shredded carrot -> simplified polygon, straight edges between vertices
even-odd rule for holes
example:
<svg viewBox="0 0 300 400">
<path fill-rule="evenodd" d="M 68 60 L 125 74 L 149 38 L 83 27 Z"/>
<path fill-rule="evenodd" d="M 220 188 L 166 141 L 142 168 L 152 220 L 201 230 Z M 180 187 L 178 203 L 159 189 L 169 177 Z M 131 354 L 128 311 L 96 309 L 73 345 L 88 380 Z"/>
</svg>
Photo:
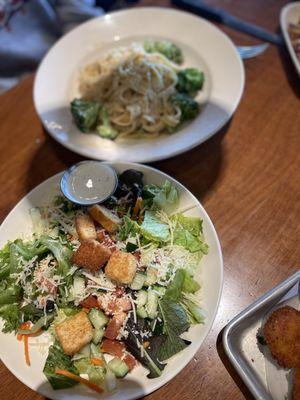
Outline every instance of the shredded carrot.
<svg viewBox="0 0 300 400">
<path fill-rule="evenodd" d="M 25 330 L 25 329 L 29 329 L 31 324 L 30 321 L 26 321 L 28 322 L 23 322 L 20 327 L 20 329 Z M 21 341 L 23 338 L 23 334 L 17 334 L 17 340 Z"/>
<path fill-rule="evenodd" d="M 24 344 L 25 360 L 27 365 L 30 366 L 29 350 L 28 341 L 28 336 L 25 335 L 23 336 Z"/>
<path fill-rule="evenodd" d="M 17 334 L 17 340 L 20 341 L 23 339 L 23 335 L 21 334 Z"/>
<path fill-rule="evenodd" d="M 104 364 L 103 360 L 98 358 L 93 358 L 90 360 L 91 364 L 98 366 L 103 366 Z"/>
<path fill-rule="evenodd" d="M 56 374 L 65 376 L 86 386 L 95 391 L 99 393 L 103 393 L 103 389 L 99 386 L 88 380 L 81 377 L 66 370 L 55 368 L 55 372 Z"/>
<path fill-rule="evenodd" d="M 135 204 L 132 216 L 135 217 L 137 216 L 141 208 L 142 202 L 142 198 L 140 197 L 138 197 Z"/>
</svg>

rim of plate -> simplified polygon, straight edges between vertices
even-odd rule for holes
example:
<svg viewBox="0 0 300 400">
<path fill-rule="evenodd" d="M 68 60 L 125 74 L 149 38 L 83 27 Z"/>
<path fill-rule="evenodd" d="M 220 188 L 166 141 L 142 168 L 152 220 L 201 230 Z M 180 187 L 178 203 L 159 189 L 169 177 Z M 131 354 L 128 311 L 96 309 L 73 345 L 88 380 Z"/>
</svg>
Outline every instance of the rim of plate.
<svg viewBox="0 0 300 400">
<path fill-rule="evenodd" d="M 220 282 L 219 287 L 216 288 L 218 292 L 217 300 L 214 311 L 211 316 L 211 320 L 209 325 L 206 325 L 206 331 L 201 341 L 197 344 L 194 352 L 190 356 L 186 356 L 181 364 L 178 366 L 173 367 L 169 377 L 157 382 L 152 384 L 151 388 L 138 388 L 139 392 L 128 398 L 128 400 L 134 400 L 154 392 L 169 382 L 184 369 L 198 351 L 209 334 L 214 323 L 218 312 L 224 284 L 224 266 L 222 250 L 218 236 L 215 227 L 205 209 L 197 198 L 182 184 L 174 178 L 167 174 L 151 166 L 130 162 L 116 161 L 110 162 L 104 161 L 103 163 L 108 164 L 113 167 L 120 168 L 126 167 L 133 168 L 137 168 L 141 167 L 152 172 L 157 173 L 161 176 L 174 182 L 193 199 L 204 216 L 214 237 L 217 248 L 217 254 L 220 265 Z M 48 178 L 29 191 L 13 208 L 1 223 L 0 228 L 0 233 L 11 214 L 13 214 L 23 201 L 31 194 L 45 184 L 63 175 L 64 171 L 61 171 Z M 21 373 L 13 366 L 9 365 L 4 357 L 0 357 L 0 358 L 7 369 L 19 380 L 25 385 L 36 392 L 44 396 L 49 397 L 49 393 L 45 390 L 38 390 L 33 385 L 28 383 Z M 68 400 L 69 396 L 68 396 L 63 398 Z M 74 396 L 71 392 L 70 396 Z"/>
<path fill-rule="evenodd" d="M 220 130 L 231 118 L 235 112 L 239 104 L 243 94 L 245 83 L 245 73 L 243 61 L 239 55 L 233 41 L 226 34 L 213 24 L 205 19 L 185 11 L 170 8 L 153 6 L 155 7 L 140 7 L 115 11 L 93 18 L 79 25 L 60 38 L 55 43 L 47 52 L 43 58 L 37 70 L 34 82 L 33 97 L 35 109 L 43 126 L 50 136 L 62 145 L 72 151 L 82 156 L 94 159 L 106 161 L 127 161 L 122 158 L 110 158 L 108 154 L 95 155 L 87 148 L 79 146 L 79 144 L 61 137 L 55 132 L 55 127 L 47 125 L 42 115 L 44 111 L 40 110 L 39 103 L 40 102 L 38 92 L 40 81 L 44 72 L 43 69 L 48 61 L 62 44 L 66 40 L 77 30 L 84 29 L 95 20 L 105 20 L 105 18 L 123 18 L 131 15 L 136 17 L 140 14 L 147 12 L 162 13 L 172 15 L 181 15 L 208 27 L 220 35 L 225 42 L 229 45 L 235 56 L 235 60 L 239 66 L 240 80 L 239 90 L 234 101 L 230 105 L 230 110 L 226 110 L 226 114 L 213 129 L 209 130 L 206 134 L 194 140 L 168 152 L 168 154 L 150 154 L 140 158 L 137 153 L 135 158 L 128 161 L 141 163 L 157 161 L 170 158 L 190 150 L 206 141 Z"/>
<path fill-rule="evenodd" d="M 293 47 L 290 36 L 288 32 L 288 25 L 291 19 L 291 15 L 294 10 L 297 16 L 300 10 L 300 1 L 296 1 L 296 2 L 286 4 L 281 10 L 280 15 L 280 22 L 281 30 L 282 30 L 286 45 L 290 54 L 290 56 L 294 64 L 294 66 L 299 76 L 300 74 L 300 62 L 297 57 L 296 53 Z"/>
</svg>

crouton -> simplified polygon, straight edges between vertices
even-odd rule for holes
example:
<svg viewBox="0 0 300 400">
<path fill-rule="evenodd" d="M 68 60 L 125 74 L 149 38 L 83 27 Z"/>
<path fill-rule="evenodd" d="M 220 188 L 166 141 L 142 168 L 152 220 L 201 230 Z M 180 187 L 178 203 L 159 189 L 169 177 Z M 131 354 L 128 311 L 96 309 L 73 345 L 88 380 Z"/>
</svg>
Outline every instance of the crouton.
<svg viewBox="0 0 300 400">
<path fill-rule="evenodd" d="M 108 277 L 114 281 L 120 284 L 131 284 L 135 275 L 137 266 L 137 262 L 135 257 L 131 253 L 127 253 L 116 250 L 112 255 L 109 260 L 105 269 L 105 272 Z"/>
<path fill-rule="evenodd" d="M 91 341 L 93 336 L 93 329 L 89 319 L 87 315 L 83 310 L 77 314 L 56 325 L 55 327 L 55 331 L 59 341 L 64 351 L 68 355 L 73 355 L 81 350 L 80 349 Z"/>
<path fill-rule="evenodd" d="M 110 249 L 112 253 L 117 249 L 116 244 L 115 242 L 105 230 L 106 229 L 102 229 L 97 231 L 97 240 L 103 245 L 109 248 Z"/>
<path fill-rule="evenodd" d="M 118 227 L 121 223 L 121 219 L 120 218 L 105 207 L 101 205 L 93 205 L 93 206 L 89 208 L 89 212 L 92 218 L 104 227 L 108 232 L 113 233 L 117 231 Z"/>
<path fill-rule="evenodd" d="M 82 242 L 78 249 L 73 253 L 71 260 L 72 263 L 89 270 L 93 272 L 103 267 L 105 263 L 110 259 L 111 253 L 110 249 L 103 245 L 97 241 L 92 239 Z"/>
<path fill-rule="evenodd" d="M 75 220 L 76 230 L 79 237 L 79 240 L 82 241 L 92 239 L 96 239 L 97 237 L 94 221 L 92 219 L 89 215 L 81 214 L 77 214 Z"/>
</svg>

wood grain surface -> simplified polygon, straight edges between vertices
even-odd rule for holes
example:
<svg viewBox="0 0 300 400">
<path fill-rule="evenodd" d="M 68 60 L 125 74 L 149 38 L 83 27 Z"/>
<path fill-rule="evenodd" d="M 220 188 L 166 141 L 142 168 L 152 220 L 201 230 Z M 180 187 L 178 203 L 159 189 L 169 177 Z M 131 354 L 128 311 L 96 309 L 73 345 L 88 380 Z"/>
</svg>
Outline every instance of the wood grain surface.
<svg viewBox="0 0 300 400">
<path fill-rule="evenodd" d="M 232 369 L 224 354 L 220 339 L 221 331 L 229 320 L 258 297 L 294 272 L 299 267 L 300 249 L 300 128 L 299 79 L 294 70 L 286 50 L 271 46 L 263 55 L 245 62 L 246 76 L 245 92 L 236 113 L 226 127 L 207 142 L 191 151 L 175 158 L 151 164 L 157 168 L 172 175 L 192 191 L 203 204 L 215 224 L 223 249 L 225 272 L 224 289 L 220 307 L 213 328 L 199 351 L 185 369 L 174 379 L 158 391 L 148 396 L 148 400 L 168 399 L 177 400 L 203 399 L 226 400 L 252 399 L 251 395 Z M 32 91 L 34 76 L 30 76 L 0 98 L 0 220 L 2 221 L 15 204 L 30 190 L 45 179 L 82 159 L 53 141 L 43 129 L 34 109 L 32 98 Z M 227 0 L 211 0 L 206 2 L 226 9 L 244 19 L 261 25 L 273 31 L 277 31 L 280 8 L 287 2 L 281 0 L 249 1 Z M 26 387 L 9 372 L 4 365 L 0 363 L 0 400 L 42 400 L 40 396 Z M 237 44 L 253 43 L 257 41 L 221 26 Z M 168 1 L 141 1 L 142 5 L 169 5 Z"/>
</svg>

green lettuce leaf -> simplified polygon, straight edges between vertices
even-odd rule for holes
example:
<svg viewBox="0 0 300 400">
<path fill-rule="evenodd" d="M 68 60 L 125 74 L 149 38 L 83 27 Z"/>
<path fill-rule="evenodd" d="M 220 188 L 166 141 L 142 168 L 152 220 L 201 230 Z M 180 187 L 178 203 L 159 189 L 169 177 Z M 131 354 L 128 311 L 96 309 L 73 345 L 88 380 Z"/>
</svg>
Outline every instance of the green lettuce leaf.
<svg viewBox="0 0 300 400">
<path fill-rule="evenodd" d="M 70 357 L 64 353 L 58 342 L 56 341 L 54 345 L 50 346 L 47 359 L 44 367 L 43 372 L 47 378 L 53 389 L 57 390 L 58 389 L 63 389 L 71 387 L 77 384 L 77 382 L 71 379 L 61 375 L 55 374 L 55 368 L 63 369 L 75 374 L 79 374 L 73 363 Z"/>
<path fill-rule="evenodd" d="M 192 300 L 186 296 L 184 296 L 181 302 L 185 309 L 189 318 L 190 322 L 193 324 L 197 324 L 204 323 L 205 317 L 205 315 L 202 309 Z"/>
<path fill-rule="evenodd" d="M 123 218 L 123 223 L 119 231 L 119 236 L 120 240 L 125 240 L 129 237 L 131 236 L 135 236 L 139 231 L 140 228 L 136 221 L 132 220 L 128 215 L 125 215 Z"/>
<path fill-rule="evenodd" d="M 2 332 L 7 333 L 12 332 L 17 330 L 20 324 L 19 307 L 17 304 L 6 304 L 1 306 L 0 307 L 0 317 L 2 317 L 5 322 L 3 327 Z"/>
<path fill-rule="evenodd" d="M 38 255 L 46 253 L 49 250 L 42 244 L 41 244 L 39 240 L 37 240 L 33 242 L 27 242 L 29 243 L 24 242 L 20 239 L 16 239 L 12 245 L 11 243 L 11 248 L 13 245 L 15 251 L 20 255 L 26 260 L 29 260 Z"/>
<path fill-rule="evenodd" d="M 10 249 L 9 244 L 6 244 L 0 251 L 0 280 L 4 279 L 9 276 L 10 270 Z"/>
<path fill-rule="evenodd" d="M 46 236 L 42 236 L 40 239 L 41 244 L 42 244 L 49 250 L 50 250 L 56 259 L 58 263 L 57 273 L 66 277 L 70 267 L 70 262 L 69 262 L 72 255 L 72 250 L 68 247 L 60 242 L 59 240 Z"/>
<path fill-rule="evenodd" d="M 182 291 L 185 293 L 190 293 L 194 294 L 195 293 L 200 289 L 200 285 L 199 284 L 187 271 L 183 270 L 184 272 L 184 278 L 183 282 Z"/>
<path fill-rule="evenodd" d="M 177 302 L 181 300 L 183 296 L 183 293 L 195 293 L 200 289 L 200 285 L 195 280 L 189 273 L 189 272 L 183 269 L 178 269 L 173 280 L 170 284 L 165 292 L 164 297 L 173 301 Z"/>
<path fill-rule="evenodd" d="M 165 292 L 164 299 L 178 303 L 182 305 L 187 315 L 189 320 L 191 324 L 203 323 L 205 318 L 203 311 L 188 295 L 193 294 L 199 290 L 200 286 L 190 274 L 186 270 L 182 269 L 178 269 L 173 280 Z"/>
<path fill-rule="evenodd" d="M 203 230 L 202 226 L 203 222 L 200 218 L 196 217 L 187 217 L 182 214 L 175 214 L 172 219 L 178 222 L 176 224 L 180 224 L 182 228 L 189 231 L 192 235 L 197 236 L 201 235 L 203 231 Z"/>
<path fill-rule="evenodd" d="M 171 218 L 175 225 L 173 240 L 174 244 L 179 245 L 194 253 L 201 251 L 204 255 L 208 253 L 208 246 L 205 242 L 203 238 L 202 231 L 202 221 L 200 218 L 190 217 L 186 217 L 180 214 L 178 214 Z"/>
<path fill-rule="evenodd" d="M 140 226 L 141 230 L 141 232 L 146 239 L 154 241 L 163 242 L 167 242 L 170 238 L 170 234 L 168 225 L 160 221 L 156 215 L 155 212 L 151 211 L 146 211 L 142 225 Z"/>
<path fill-rule="evenodd" d="M 21 308 L 20 310 L 23 316 L 24 321 L 30 321 L 34 323 L 35 322 L 39 319 L 44 316 L 44 312 L 43 310 L 36 307 L 35 306 L 35 305 L 31 303 L 32 304 L 28 304 L 22 307 Z"/>
<path fill-rule="evenodd" d="M 174 302 L 167 298 L 164 298 L 159 301 L 159 305 L 162 316 L 164 323 L 164 328 L 166 337 L 164 341 L 161 345 L 159 351 L 159 360 L 165 360 L 171 357 L 187 347 L 191 343 L 179 337 L 181 334 L 189 329 L 190 325 L 188 321 L 187 315 L 183 307 L 179 304 Z"/>
<path fill-rule="evenodd" d="M 144 186 L 142 192 L 142 196 L 143 200 L 142 207 L 148 209 L 152 207 L 153 203 L 153 199 L 155 196 L 161 189 L 160 187 L 154 184 L 149 184 Z"/>
<path fill-rule="evenodd" d="M 126 345 L 126 347 L 130 352 L 143 366 L 149 370 L 149 374 L 147 376 L 149 379 L 156 378 L 160 376 L 166 364 L 161 363 L 158 358 L 159 349 L 163 341 L 165 341 L 165 336 L 163 335 L 154 336 L 149 338 L 145 336 L 150 329 L 148 320 L 140 318 L 139 317 L 135 323 L 132 314 L 127 322 L 126 327 L 128 335 L 124 341 Z M 148 341 L 151 344 L 141 352 L 141 346 L 145 347 L 143 343 Z"/>
<path fill-rule="evenodd" d="M 12 304 L 17 302 L 21 299 L 22 293 L 22 289 L 20 286 L 12 285 L 1 291 L 0 296 L 0 306 L 6 304 Z"/>
<path fill-rule="evenodd" d="M 157 209 L 165 211 L 168 214 L 172 213 L 177 207 L 178 209 L 179 202 L 179 198 L 177 189 L 172 185 L 170 181 L 166 180 L 164 184 L 160 190 L 156 193 L 153 199 L 153 207 Z"/>
</svg>

